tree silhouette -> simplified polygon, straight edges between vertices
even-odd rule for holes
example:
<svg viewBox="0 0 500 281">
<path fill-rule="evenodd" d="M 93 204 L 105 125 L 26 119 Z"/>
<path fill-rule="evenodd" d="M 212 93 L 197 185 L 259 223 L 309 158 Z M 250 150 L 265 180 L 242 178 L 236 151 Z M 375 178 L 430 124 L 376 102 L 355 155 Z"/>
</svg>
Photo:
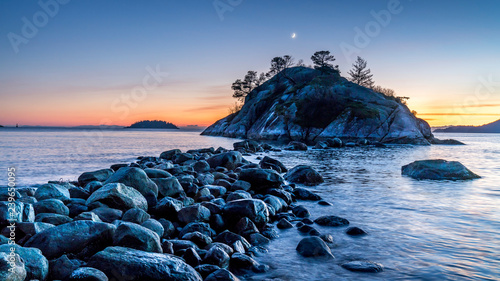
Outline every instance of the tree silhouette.
<svg viewBox="0 0 500 281">
<path fill-rule="evenodd" d="M 339 71 L 338 66 L 337 64 L 334 68 L 332 63 L 336 60 L 333 55 L 330 54 L 330 51 L 317 51 L 319 52 L 315 52 L 311 58 L 313 62 L 314 66 L 314 68 L 322 71 L 325 72 L 333 70 Z"/>
<path fill-rule="evenodd" d="M 359 85 L 369 88 L 373 88 L 374 86 L 374 82 L 372 79 L 373 76 L 370 69 L 367 69 L 367 61 L 358 56 L 354 64 L 353 62 L 353 67 L 348 73 L 351 77 L 351 81 Z"/>
<path fill-rule="evenodd" d="M 258 76 L 256 71 L 248 71 L 243 80 L 238 79 L 233 83 L 231 88 L 234 92 L 233 97 L 238 99 L 241 102 L 243 102 L 246 96 L 255 88 L 259 86 L 264 82 L 266 78 L 264 73 L 262 73 Z"/>
</svg>

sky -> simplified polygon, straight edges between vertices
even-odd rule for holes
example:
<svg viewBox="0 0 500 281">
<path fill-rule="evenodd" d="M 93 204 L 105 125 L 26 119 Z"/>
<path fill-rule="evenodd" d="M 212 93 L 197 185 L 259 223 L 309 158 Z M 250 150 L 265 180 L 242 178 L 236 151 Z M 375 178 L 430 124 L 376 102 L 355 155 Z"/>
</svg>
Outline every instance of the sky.
<svg viewBox="0 0 500 281">
<path fill-rule="evenodd" d="M 409 97 L 408 106 L 433 126 L 452 125 L 480 125 L 500 119 L 500 2 L 493 0 L 474 1 L 374 0 L 355 1 L 325 0 L 309 1 L 287 0 L 194 0 L 172 1 L 46 0 L 34 1 L 0 0 L 0 125 L 74 126 L 79 125 L 127 125 L 143 119 L 161 119 L 180 126 L 195 125 L 206 126 L 225 116 L 235 101 L 232 97 L 231 84 L 249 70 L 268 71 L 271 58 L 288 54 L 309 64 L 312 53 L 321 50 L 331 50 L 345 77 L 358 55 L 367 60 L 376 84 L 396 91 L 396 95 Z"/>
</svg>

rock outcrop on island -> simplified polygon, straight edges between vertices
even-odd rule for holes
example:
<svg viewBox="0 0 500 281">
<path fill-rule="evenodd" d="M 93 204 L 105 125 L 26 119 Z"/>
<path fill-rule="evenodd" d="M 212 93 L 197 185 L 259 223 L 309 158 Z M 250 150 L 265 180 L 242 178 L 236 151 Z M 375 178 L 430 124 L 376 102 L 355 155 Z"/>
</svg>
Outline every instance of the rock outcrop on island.
<svg viewBox="0 0 500 281">
<path fill-rule="evenodd" d="M 274 140 L 286 142 L 293 140 L 312 142 L 335 138 L 340 138 L 346 141 L 366 140 L 397 144 L 412 144 L 427 145 L 435 142 L 430 127 L 427 122 L 414 116 L 406 105 L 402 104 L 398 98 L 386 96 L 382 94 L 348 81 L 335 72 L 324 73 L 319 70 L 305 67 L 294 67 L 285 70 L 286 74 L 280 73 L 252 91 L 245 97 L 245 103 L 239 112 L 234 113 L 218 121 L 206 129 L 201 135 L 219 136 L 260 140 Z"/>
</svg>

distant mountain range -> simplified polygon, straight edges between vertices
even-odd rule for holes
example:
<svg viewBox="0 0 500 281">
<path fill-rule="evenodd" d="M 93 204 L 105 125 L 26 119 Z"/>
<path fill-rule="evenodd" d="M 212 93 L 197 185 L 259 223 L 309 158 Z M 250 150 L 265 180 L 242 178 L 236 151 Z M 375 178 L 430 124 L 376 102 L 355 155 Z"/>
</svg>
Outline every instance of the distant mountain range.
<svg viewBox="0 0 500 281">
<path fill-rule="evenodd" d="M 178 127 L 173 124 L 169 122 L 158 120 L 145 120 L 134 123 L 130 126 L 125 128 L 129 128 L 152 129 L 179 129 Z"/>
<path fill-rule="evenodd" d="M 497 121 L 487 124 L 480 126 L 452 126 L 447 128 L 434 130 L 434 132 L 455 133 L 500 133 L 500 120 L 497 120 Z"/>
</svg>

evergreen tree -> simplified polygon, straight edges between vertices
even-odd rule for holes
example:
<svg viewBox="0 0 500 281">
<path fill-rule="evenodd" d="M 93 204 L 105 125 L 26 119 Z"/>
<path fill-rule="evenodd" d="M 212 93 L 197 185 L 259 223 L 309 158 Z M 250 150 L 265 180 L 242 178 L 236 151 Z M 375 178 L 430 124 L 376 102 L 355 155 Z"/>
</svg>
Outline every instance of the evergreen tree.
<svg viewBox="0 0 500 281">
<path fill-rule="evenodd" d="M 367 61 L 358 56 L 356 61 L 357 62 L 353 63 L 353 67 L 348 73 L 351 77 L 351 81 L 365 87 L 369 88 L 373 88 L 374 84 L 374 82 L 372 79 L 373 76 L 370 69 L 367 69 Z"/>
</svg>

